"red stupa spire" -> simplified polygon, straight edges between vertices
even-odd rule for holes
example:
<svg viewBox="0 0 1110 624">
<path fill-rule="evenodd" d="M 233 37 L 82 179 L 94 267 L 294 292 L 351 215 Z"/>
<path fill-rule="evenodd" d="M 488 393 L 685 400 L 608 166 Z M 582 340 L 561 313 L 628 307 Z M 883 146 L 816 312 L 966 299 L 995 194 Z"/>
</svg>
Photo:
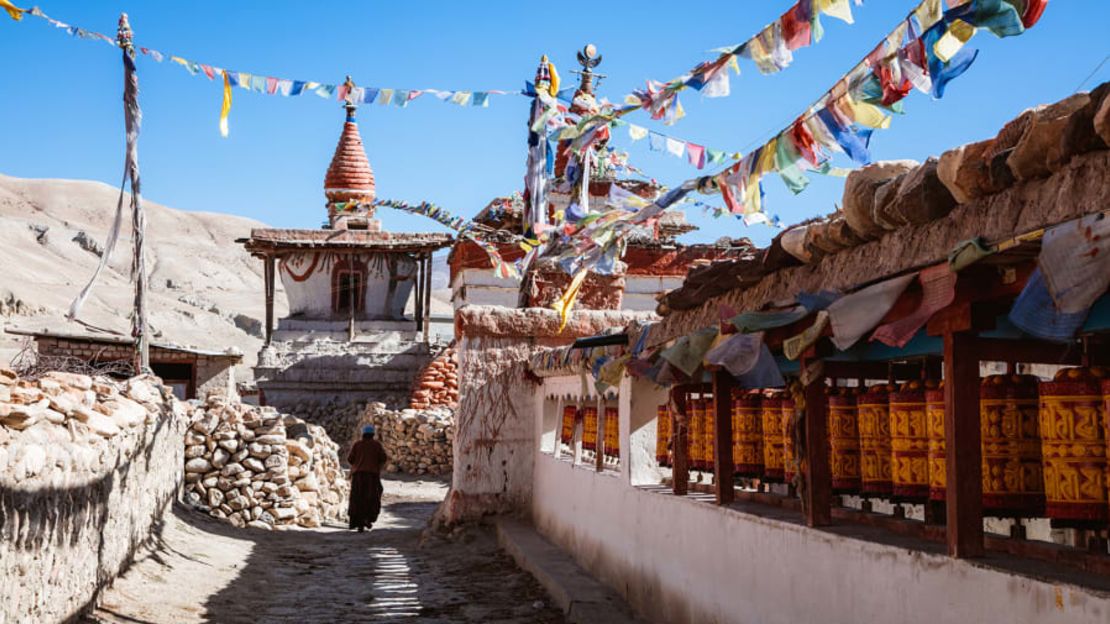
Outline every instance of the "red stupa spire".
<svg viewBox="0 0 1110 624">
<path fill-rule="evenodd" d="M 346 106 L 346 120 L 332 160 L 327 171 L 324 183 L 325 193 L 329 203 L 352 201 L 371 203 L 375 197 L 375 185 L 373 172 L 366 155 L 355 118 L 356 106 L 348 99 Z M 348 77 L 349 87 L 353 85 Z"/>
</svg>

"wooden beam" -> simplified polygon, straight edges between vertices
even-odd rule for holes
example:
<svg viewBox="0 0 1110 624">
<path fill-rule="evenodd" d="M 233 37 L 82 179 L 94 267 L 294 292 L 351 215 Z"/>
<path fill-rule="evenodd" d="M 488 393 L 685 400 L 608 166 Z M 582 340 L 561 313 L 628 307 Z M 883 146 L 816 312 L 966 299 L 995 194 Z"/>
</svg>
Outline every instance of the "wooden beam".
<svg viewBox="0 0 1110 624">
<path fill-rule="evenodd" d="M 425 343 L 429 343 L 430 321 L 430 310 L 432 275 L 432 256 L 429 252 L 425 257 L 424 284 L 424 296 L 423 323 L 423 339 Z"/>
<path fill-rule="evenodd" d="M 715 487 L 715 500 L 718 505 L 729 505 L 734 499 L 733 475 L 735 471 L 733 459 L 732 402 L 732 391 L 737 382 L 727 370 L 716 370 L 713 375 L 713 396 L 715 437 L 714 452 Z"/>
<path fill-rule="evenodd" d="M 812 527 L 826 526 L 831 524 L 832 487 L 828 448 L 827 397 L 825 387 L 826 376 L 823 372 L 809 380 L 804 389 L 805 404 L 803 426 L 804 427 L 802 472 L 805 480 L 805 488 L 803 494 L 803 507 L 807 526 Z M 806 359 L 801 362 L 803 371 L 812 370 L 813 365 L 821 362 Z"/>
<path fill-rule="evenodd" d="M 943 335 L 944 347 L 946 462 L 946 517 L 948 554 L 954 557 L 965 558 L 981 557 L 984 553 L 982 506 L 981 441 L 979 406 L 979 358 L 974 349 L 975 338 L 968 333 L 947 333 Z"/>
<path fill-rule="evenodd" d="M 919 380 L 922 367 L 922 363 L 898 363 L 894 364 L 880 361 L 834 361 L 824 360 L 825 377 L 835 379 L 864 379 L 887 380 L 892 373 L 896 380 Z"/>
<path fill-rule="evenodd" d="M 595 444 L 595 468 L 596 472 L 602 472 L 604 469 L 604 460 L 605 442 L 604 437 L 605 415 L 605 407 L 603 394 L 599 393 L 596 409 L 597 410 Z"/>
<path fill-rule="evenodd" d="M 981 360 L 1026 363 L 1069 365 L 1081 365 L 1083 350 L 1078 342 L 1070 345 L 1031 340 L 991 339 L 978 337 L 973 340 L 973 348 Z"/>
<path fill-rule="evenodd" d="M 680 387 L 676 386 L 671 389 L 671 404 L 675 410 L 672 416 L 672 479 L 674 494 L 684 496 L 688 493 L 689 480 L 688 449 L 688 432 L 686 392 Z"/>
<path fill-rule="evenodd" d="M 264 269 L 265 323 L 265 344 L 269 345 L 272 338 L 274 319 L 274 311 L 275 277 L 276 259 L 272 256 L 268 256 L 263 259 Z"/>
<path fill-rule="evenodd" d="M 414 282 L 414 304 L 413 317 L 416 324 L 416 328 L 419 333 L 423 328 L 423 258 L 417 255 Z"/>
</svg>

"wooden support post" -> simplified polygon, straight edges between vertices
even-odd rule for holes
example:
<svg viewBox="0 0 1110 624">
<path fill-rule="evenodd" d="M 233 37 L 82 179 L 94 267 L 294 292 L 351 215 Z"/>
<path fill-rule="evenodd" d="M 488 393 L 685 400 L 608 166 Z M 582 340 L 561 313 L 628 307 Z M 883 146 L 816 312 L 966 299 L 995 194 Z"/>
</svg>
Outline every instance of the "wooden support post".
<svg viewBox="0 0 1110 624">
<path fill-rule="evenodd" d="M 425 258 L 424 281 L 424 293 L 423 300 L 424 308 L 422 312 L 423 316 L 422 327 L 423 325 L 423 340 L 426 344 L 429 342 L 430 322 L 430 308 L 432 276 L 432 256 L 429 252 Z"/>
<path fill-rule="evenodd" d="M 276 260 L 273 256 L 267 256 L 263 259 L 264 267 L 264 286 L 265 308 L 265 344 L 269 345 L 272 339 L 274 315 L 275 276 Z"/>
<path fill-rule="evenodd" d="M 732 391 L 736 384 L 735 380 L 730 373 L 724 370 L 716 370 L 713 375 L 714 419 L 715 434 L 714 455 L 715 485 L 715 500 L 718 505 L 727 505 L 734 501 L 734 482 L 733 475 L 735 471 L 732 452 Z"/>
<path fill-rule="evenodd" d="M 672 478 L 674 494 L 684 496 L 688 493 L 689 470 L 688 461 L 688 436 L 687 403 L 685 390 L 678 386 L 671 388 L 671 403 L 674 408 L 672 416 Z"/>
<path fill-rule="evenodd" d="M 562 454 L 562 443 L 561 438 L 563 421 L 564 399 L 562 395 L 556 397 L 554 445 L 552 452 L 555 459 L 561 458 Z"/>
<path fill-rule="evenodd" d="M 577 465 L 581 464 L 583 452 L 583 447 L 582 442 L 584 434 L 584 417 L 582 408 L 579 405 L 576 409 L 575 420 L 572 431 L 572 440 L 573 464 Z"/>
<path fill-rule="evenodd" d="M 802 467 L 805 484 L 803 505 L 806 523 L 810 528 L 831 525 L 831 511 L 832 489 L 828 447 L 829 443 L 827 413 L 827 397 L 825 387 L 825 377 L 823 371 L 808 380 L 804 388 L 805 397 L 804 430 L 804 459 Z M 803 374 L 820 366 L 821 362 L 803 357 L 802 364 Z"/>
<path fill-rule="evenodd" d="M 416 265 L 414 281 L 414 302 L 413 317 L 416 324 L 416 328 L 419 333 L 423 328 L 423 258 L 418 256 L 416 260 Z"/>
<path fill-rule="evenodd" d="M 979 406 L 979 358 L 973 347 L 975 338 L 969 333 L 945 332 L 943 336 L 944 354 L 944 378 L 947 488 L 946 493 L 947 539 L 949 555 L 960 558 L 981 557 L 984 553 L 984 543 L 982 510 L 981 440 Z"/>
</svg>

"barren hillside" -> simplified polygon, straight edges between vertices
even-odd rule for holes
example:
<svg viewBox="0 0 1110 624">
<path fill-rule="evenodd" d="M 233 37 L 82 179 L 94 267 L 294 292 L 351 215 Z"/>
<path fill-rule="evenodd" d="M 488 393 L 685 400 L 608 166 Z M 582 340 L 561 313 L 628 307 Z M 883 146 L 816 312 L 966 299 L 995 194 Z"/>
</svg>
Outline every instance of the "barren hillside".
<svg viewBox="0 0 1110 624">
<path fill-rule="evenodd" d="M 249 366 L 253 362 L 260 346 L 263 309 L 261 262 L 252 259 L 233 241 L 261 223 L 230 215 L 180 211 L 145 200 L 151 293 L 150 317 L 157 341 L 217 350 L 235 347 L 242 351 Z M 23 329 L 87 332 L 82 326 L 63 319 L 71 300 L 94 272 L 117 204 L 118 190 L 98 182 L 20 179 L 0 175 L 0 268 L 0 325 Z M 130 282 L 131 232 L 129 215 L 114 255 L 82 311 L 81 320 L 96 326 L 128 334 L 132 293 Z M 19 348 L 19 338 L 0 332 L 0 363 L 6 363 Z M 277 314 L 284 314 L 285 296 L 277 296 Z"/>
<path fill-rule="evenodd" d="M 147 236 L 151 321 L 157 341 L 214 350 L 237 348 L 243 352 L 245 365 L 239 378 L 247 378 L 261 344 L 263 314 L 262 263 L 246 254 L 234 240 L 265 224 L 232 215 L 182 211 L 144 200 L 148 223 Z M 94 272 L 117 204 L 118 190 L 100 182 L 24 179 L 0 176 L 0 328 L 86 333 L 90 330 L 63 318 L 72 300 Z M 80 316 L 86 323 L 128 335 L 133 292 L 129 277 L 131 257 L 130 217 L 128 212 L 119 244 Z M 446 287 L 446 266 L 441 253 L 434 261 L 432 315 L 451 317 L 450 292 Z M 21 347 L 23 339 L 0 331 L 0 365 L 6 365 Z M 287 305 L 279 280 L 275 308 L 275 317 L 285 316 Z"/>
</svg>

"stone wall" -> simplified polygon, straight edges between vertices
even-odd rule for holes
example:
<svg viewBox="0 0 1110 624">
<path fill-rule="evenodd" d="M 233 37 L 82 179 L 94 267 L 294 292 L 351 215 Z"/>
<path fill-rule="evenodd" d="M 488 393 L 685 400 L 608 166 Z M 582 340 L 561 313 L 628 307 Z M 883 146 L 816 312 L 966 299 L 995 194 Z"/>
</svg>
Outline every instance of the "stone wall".
<svg viewBox="0 0 1110 624">
<path fill-rule="evenodd" d="M 238 527 L 249 526 L 266 530 L 294 525 L 317 527 L 326 519 L 345 521 L 349 487 L 339 463 L 338 447 L 321 427 L 274 410 L 211 398 L 203 407 L 185 437 L 185 503 Z"/>
<path fill-rule="evenodd" d="M 101 589 L 113 581 L 130 562 L 139 547 L 154 535 L 177 490 L 181 478 L 184 449 L 181 442 L 191 411 L 153 377 L 138 377 L 122 383 L 67 373 L 48 373 L 36 381 L 16 378 L 13 372 L 0 369 L 0 588 L 0 622 L 22 623 L 64 621 L 91 607 Z"/>
<path fill-rule="evenodd" d="M 397 411 L 389 410 L 381 403 L 372 403 L 367 408 L 357 426 L 353 429 L 346 448 L 361 436 L 362 424 L 373 424 L 378 432 L 376 436 L 383 445 L 388 456 L 385 472 L 392 473 L 443 475 L 452 472 L 452 453 L 455 431 L 453 410 L 446 408 L 432 408 L 425 410 L 406 409 Z"/>
</svg>

